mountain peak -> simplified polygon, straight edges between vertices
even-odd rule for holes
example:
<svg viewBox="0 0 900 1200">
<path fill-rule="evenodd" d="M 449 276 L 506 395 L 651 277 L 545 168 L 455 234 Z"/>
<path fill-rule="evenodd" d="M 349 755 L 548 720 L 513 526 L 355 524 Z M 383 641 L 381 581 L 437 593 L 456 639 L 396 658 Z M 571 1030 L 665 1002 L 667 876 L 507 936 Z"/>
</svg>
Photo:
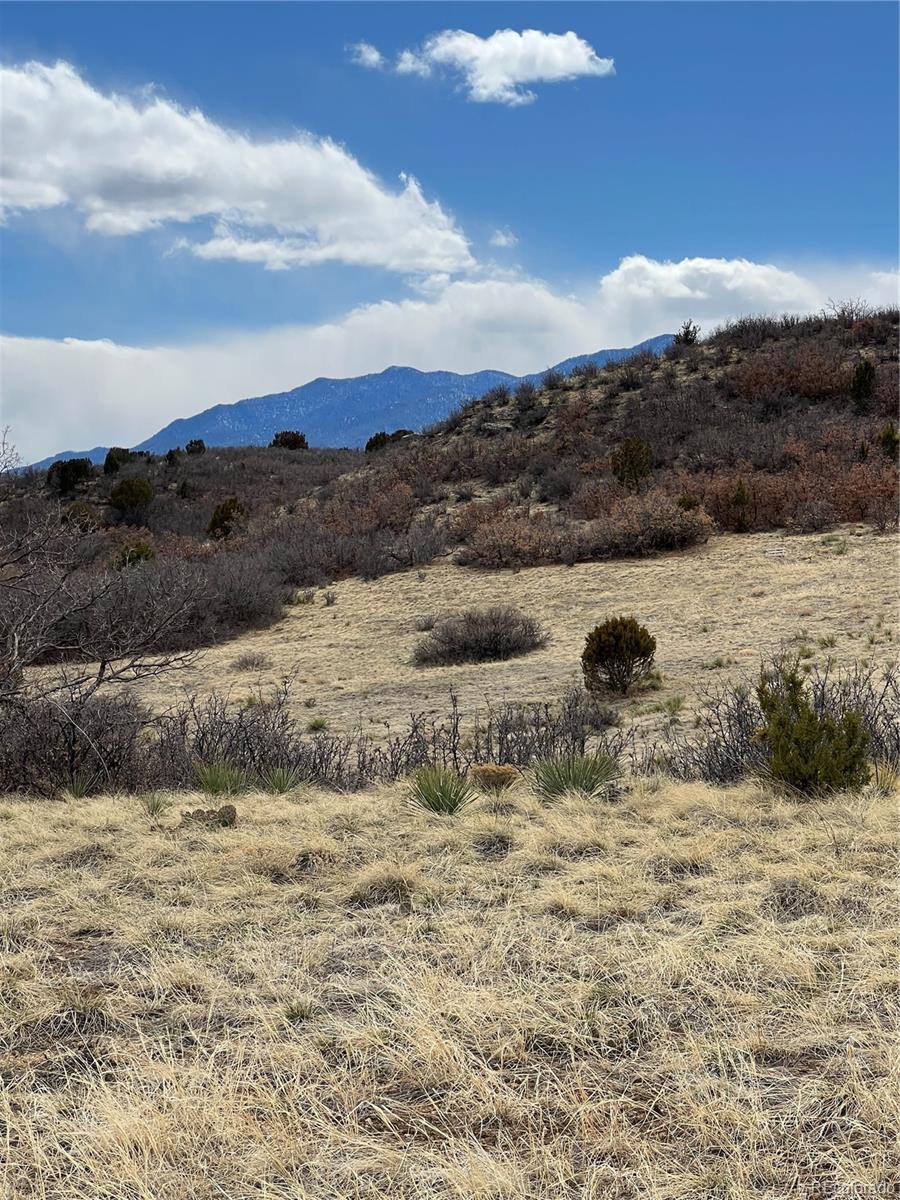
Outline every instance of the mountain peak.
<svg viewBox="0 0 900 1200">
<path fill-rule="evenodd" d="M 426 371 L 394 363 L 379 372 L 346 379 L 320 377 L 287 391 L 218 404 L 192 416 L 175 420 L 133 448 L 160 454 L 199 437 L 209 446 L 267 445 L 278 430 L 297 429 L 305 432 L 312 446 L 361 447 L 374 432 L 402 428 L 419 430 L 444 418 L 454 409 L 500 384 L 514 386 L 524 380 L 538 382 L 547 371 L 521 376 L 491 369 L 465 374 L 448 371 Z M 565 373 L 589 359 L 602 364 L 645 349 L 660 354 L 673 338 L 666 333 L 629 348 L 608 349 L 568 359 L 551 368 Z M 68 451 L 32 465 L 42 469 L 59 457 L 89 457 L 95 462 L 103 462 L 108 447 L 95 447 L 89 451 Z"/>
</svg>

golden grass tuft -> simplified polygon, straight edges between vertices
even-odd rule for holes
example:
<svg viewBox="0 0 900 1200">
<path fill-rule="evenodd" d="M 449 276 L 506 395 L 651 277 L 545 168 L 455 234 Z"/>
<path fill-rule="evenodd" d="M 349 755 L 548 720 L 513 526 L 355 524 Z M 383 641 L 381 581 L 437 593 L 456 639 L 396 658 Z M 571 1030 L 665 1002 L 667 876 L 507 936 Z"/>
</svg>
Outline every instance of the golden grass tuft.
<svg viewBox="0 0 900 1200">
<path fill-rule="evenodd" d="M 279 794 L 245 794 L 237 826 L 176 831 L 178 804 L 149 820 L 139 804 L 117 796 L 59 803 L 10 798 L 3 805 L 0 944 L 0 1125 L 4 1130 L 0 1194 L 46 1200 L 212 1200 L 265 1197 L 275 1200 L 553 1200 L 608 1197 L 671 1200 L 878 1193 L 895 1179 L 900 1090 L 891 1070 L 898 1006 L 895 870 L 895 796 L 878 787 L 811 806 L 796 804 L 755 784 L 720 790 L 697 784 L 625 779 L 621 796 L 604 805 L 566 798 L 547 809 L 520 784 L 503 812 L 483 798 L 450 821 L 408 808 L 402 786 L 349 797 L 310 791 L 302 806 Z"/>
</svg>

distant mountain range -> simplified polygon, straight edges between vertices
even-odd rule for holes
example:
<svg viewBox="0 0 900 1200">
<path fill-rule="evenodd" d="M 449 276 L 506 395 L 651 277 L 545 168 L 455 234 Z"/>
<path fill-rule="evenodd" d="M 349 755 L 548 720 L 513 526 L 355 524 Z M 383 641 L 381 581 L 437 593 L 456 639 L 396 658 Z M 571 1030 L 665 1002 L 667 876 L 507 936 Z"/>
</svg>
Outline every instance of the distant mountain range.
<svg viewBox="0 0 900 1200">
<path fill-rule="evenodd" d="M 313 447 L 361 447 L 375 431 L 408 428 L 416 431 L 447 416 L 454 408 L 500 384 L 514 386 L 526 379 L 538 384 L 547 371 L 520 377 L 492 369 L 464 375 L 446 371 L 423 372 L 409 367 L 391 366 L 379 373 L 346 379 L 318 378 L 292 390 L 214 406 L 190 417 L 175 420 L 133 448 L 160 454 L 198 438 L 210 446 L 267 445 L 278 430 L 290 429 L 302 430 Z M 552 369 L 566 373 L 591 359 L 599 365 L 628 356 L 643 349 L 660 354 L 673 339 L 666 333 L 629 348 L 607 349 L 565 360 Z M 61 452 L 31 465 L 41 470 L 57 460 L 84 456 L 99 464 L 104 460 L 108 447 L 98 446 L 88 450 Z"/>
</svg>

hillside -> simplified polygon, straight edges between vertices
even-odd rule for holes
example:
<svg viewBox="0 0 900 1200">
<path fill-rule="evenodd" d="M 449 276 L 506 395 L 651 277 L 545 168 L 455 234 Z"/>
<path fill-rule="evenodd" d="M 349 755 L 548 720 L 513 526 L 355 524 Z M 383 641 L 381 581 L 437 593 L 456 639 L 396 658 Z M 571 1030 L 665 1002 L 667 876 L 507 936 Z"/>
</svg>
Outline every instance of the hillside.
<svg viewBox="0 0 900 1200">
<path fill-rule="evenodd" d="M 50 1200 L 281 1198 L 293 1200 L 560 1200 L 820 1196 L 851 1186 L 882 1193 L 896 1175 L 897 1086 L 891 1058 L 898 1012 L 892 866 L 900 759 L 900 674 L 896 666 L 896 312 L 743 323 L 699 341 L 490 390 L 433 428 L 356 451 L 248 447 L 111 458 L 102 472 L 85 465 L 23 474 L 0 437 L 0 725 L 1 917 L 0 1191 Z M 629 689 L 588 691 L 578 675 L 586 634 L 605 618 L 632 614 L 655 640 L 651 663 Z M 473 609 L 517 630 L 522 615 L 541 635 L 510 658 L 482 642 L 473 657 L 421 661 L 421 641 Z"/>
<path fill-rule="evenodd" d="M 235 705 L 274 695 L 280 680 L 291 679 L 290 710 L 301 723 L 342 735 L 358 726 L 378 736 L 386 724 L 403 731 L 413 712 L 442 720 L 448 709 L 451 687 L 467 717 L 493 703 L 541 703 L 580 683 L 579 660 L 587 631 L 599 620 L 616 611 L 634 612 L 656 636 L 658 676 L 651 689 L 606 701 L 626 727 L 646 741 L 689 729 L 705 691 L 752 677 L 761 663 L 784 650 L 802 654 L 806 666 L 850 668 L 865 661 L 887 666 L 897 657 L 896 588 L 897 536 L 878 535 L 860 524 L 831 533 L 787 538 L 780 534 L 723 535 L 694 550 L 639 560 L 537 567 L 519 573 L 461 569 L 443 559 L 419 570 L 394 573 L 375 580 L 344 579 L 309 596 L 309 603 L 292 605 L 270 629 L 254 630 L 209 649 L 197 664 L 176 677 L 144 683 L 135 693 L 156 711 L 164 711 L 177 695 L 227 695 Z M 453 612 L 504 604 L 540 617 L 550 636 L 546 646 L 520 658 L 447 666 L 416 666 L 413 653 L 429 621 Z"/>
<path fill-rule="evenodd" d="M 371 579 L 449 558 L 454 567 L 500 569 L 636 558 L 699 547 L 721 533 L 826 532 L 840 525 L 863 525 L 880 532 L 897 527 L 897 312 L 853 308 L 807 318 L 749 318 L 701 339 L 678 340 L 658 355 L 643 351 L 599 368 L 593 361 L 511 387 L 500 383 L 424 432 L 360 452 L 246 447 L 118 458 L 104 474 L 83 465 L 74 474 L 30 472 L 16 477 L 2 506 L 9 529 L 62 507 L 70 537 L 80 538 L 78 577 L 91 587 L 112 564 L 138 562 L 115 587 L 128 586 L 130 611 L 150 622 L 155 590 L 185 589 L 186 599 L 178 620 L 166 623 L 163 649 L 203 647 L 278 621 L 302 592 L 352 576 Z"/>
<path fill-rule="evenodd" d="M 319 378 L 288 391 L 218 405 L 170 424 L 132 448 L 161 455 L 196 438 L 214 447 L 267 446 L 276 432 L 283 429 L 302 429 L 313 447 L 360 447 L 378 430 L 404 427 L 416 431 L 446 417 L 451 410 L 499 385 L 514 386 L 523 381 L 539 382 L 544 373 L 521 377 L 490 369 L 464 375 L 448 371 L 423 372 L 409 367 L 392 366 L 378 373 L 347 379 Z M 632 348 L 603 350 L 566 360 L 550 370 L 563 372 L 588 361 L 603 365 L 643 350 L 658 352 L 671 342 L 671 335 L 660 335 Z M 109 447 L 95 447 L 88 451 L 66 451 L 33 464 L 36 469 L 45 469 L 56 458 L 89 457 L 93 463 L 102 463 Z"/>
</svg>

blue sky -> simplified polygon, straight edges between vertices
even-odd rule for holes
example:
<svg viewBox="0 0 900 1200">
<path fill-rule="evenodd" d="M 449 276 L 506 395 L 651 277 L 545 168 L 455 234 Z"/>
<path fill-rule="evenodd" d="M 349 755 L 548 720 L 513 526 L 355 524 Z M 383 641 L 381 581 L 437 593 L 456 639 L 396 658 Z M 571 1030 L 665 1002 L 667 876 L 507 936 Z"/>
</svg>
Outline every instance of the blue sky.
<svg viewBox="0 0 900 1200">
<path fill-rule="evenodd" d="M 4 138 L 9 206 L 2 234 L 0 321 L 4 335 L 4 416 L 29 455 L 93 441 L 138 440 L 171 416 L 311 378 L 379 369 L 398 358 L 421 367 L 537 369 L 558 358 L 663 332 L 688 314 L 709 322 L 751 308 L 803 308 L 833 293 L 889 296 L 897 254 L 897 8 L 889 3 L 366 4 L 71 4 L 4 4 L 3 61 L 16 86 L 3 85 L 4 108 L 27 114 L 27 137 Z M 571 78 L 513 79 L 532 51 L 573 65 Z M 479 96 L 470 70 L 483 50 L 513 80 Z M 574 36 L 575 42 L 487 42 L 504 29 Z M 38 102 L 24 64 L 70 64 L 69 76 L 43 77 Z M 290 164 L 282 148 L 303 137 L 315 147 L 335 142 L 344 158 L 319 150 Z M 302 200 L 309 173 L 328 176 L 315 203 Z M 379 66 L 359 65 L 358 42 L 379 50 Z M 397 73 L 397 54 L 412 50 L 414 71 Z M 139 114 L 160 102 L 161 132 Z M 427 39 L 457 29 L 475 37 L 432 42 Z M 190 109 L 202 114 L 202 130 L 180 120 Z M 133 169 L 122 158 L 146 137 Z M 65 171 L 55 165 L 60 154 L 78 163 Z"/>
</svg>

